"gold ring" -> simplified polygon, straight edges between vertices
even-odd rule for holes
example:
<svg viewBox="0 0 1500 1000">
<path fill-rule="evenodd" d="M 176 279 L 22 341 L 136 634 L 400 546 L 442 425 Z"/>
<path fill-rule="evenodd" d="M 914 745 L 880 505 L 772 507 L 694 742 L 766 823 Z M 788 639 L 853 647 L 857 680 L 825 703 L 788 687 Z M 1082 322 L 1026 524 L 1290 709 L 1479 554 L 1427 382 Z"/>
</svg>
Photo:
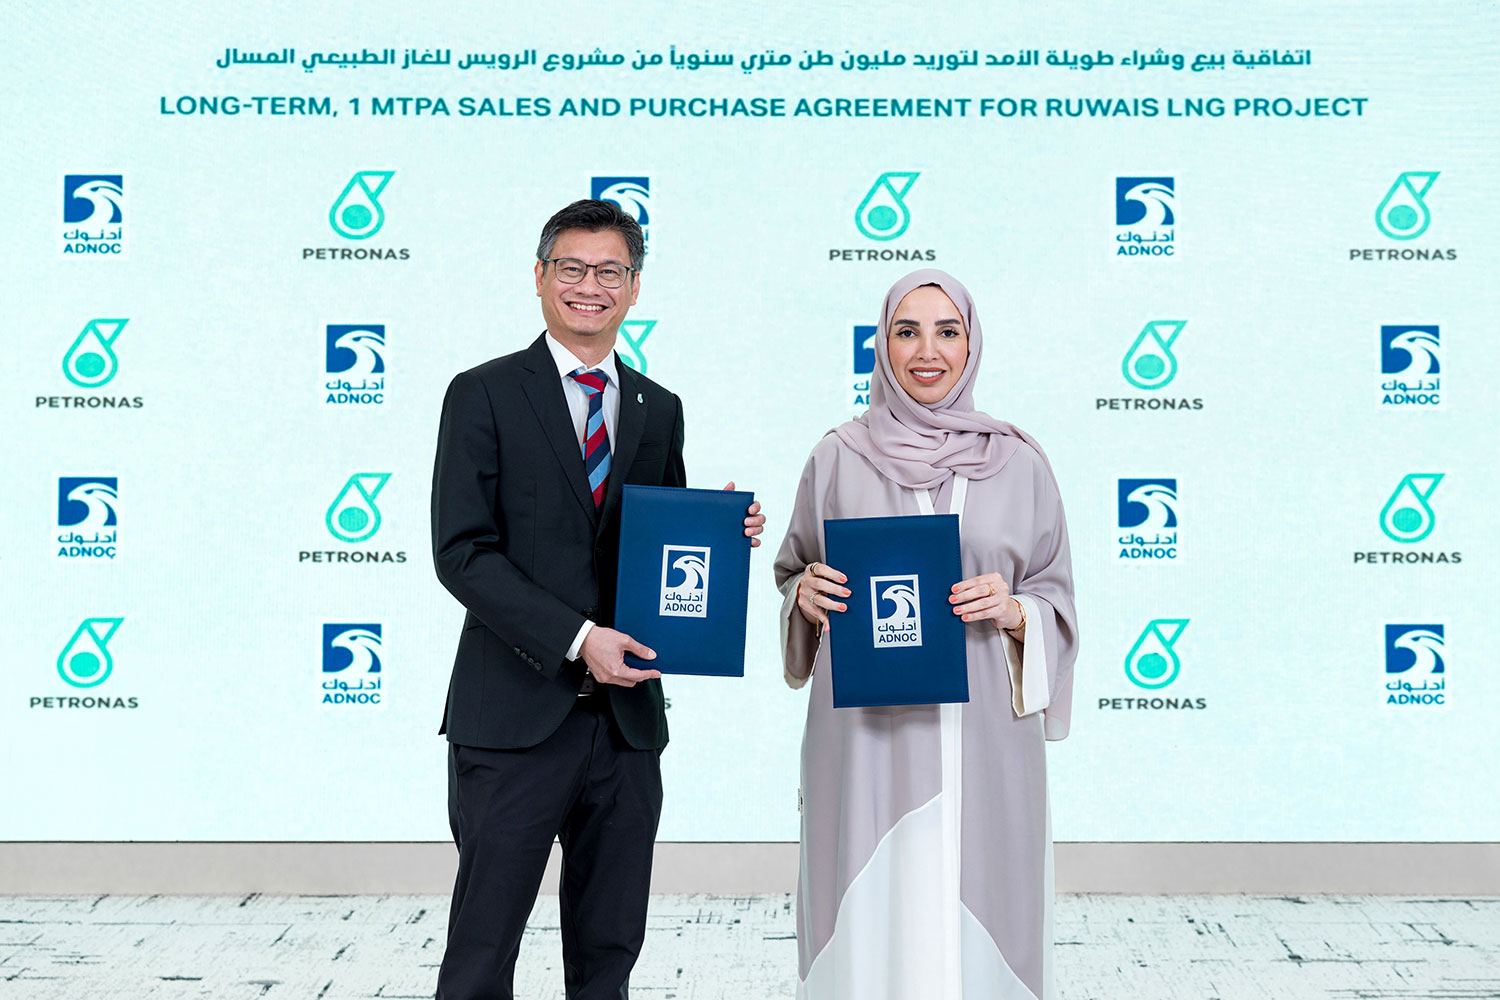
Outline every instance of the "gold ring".
<svg viewBox="0 0 1500 1000">
<path fill-rule="evenodd" d="M 816 561 L 808 566 L 808 570 L 816 576 L 816 566 L 820 564 Z"/>
<path fill-rule="evenodd" d="M 993 597 L 996 592 L 993 584 L 989 584 L 989 593 L 987 596 Z"/>
</svg>

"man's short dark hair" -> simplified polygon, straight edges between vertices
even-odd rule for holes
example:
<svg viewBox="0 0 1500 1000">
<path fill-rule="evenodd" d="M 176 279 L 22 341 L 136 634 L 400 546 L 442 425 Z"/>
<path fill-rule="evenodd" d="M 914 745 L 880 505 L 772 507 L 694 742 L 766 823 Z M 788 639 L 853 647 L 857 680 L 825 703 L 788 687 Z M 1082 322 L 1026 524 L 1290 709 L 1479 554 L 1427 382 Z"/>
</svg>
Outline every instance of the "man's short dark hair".
<svg viewBox="0 0 1500 1000">
<path fill-rule="evenodd" d="M 629 254 L 631 267 L 638 271 L 643 267 L 645 252 L 645 241 L 640 225 L 614 202 L 594 199 L 581 199 L 570 204 L 553 215 L 543 227 L 537 251 L 538 260 L 550 259 L 558 236 L 567 229 L 583 229 L 591 232 L 616 231 L 623 237 Z"/>
</svg>

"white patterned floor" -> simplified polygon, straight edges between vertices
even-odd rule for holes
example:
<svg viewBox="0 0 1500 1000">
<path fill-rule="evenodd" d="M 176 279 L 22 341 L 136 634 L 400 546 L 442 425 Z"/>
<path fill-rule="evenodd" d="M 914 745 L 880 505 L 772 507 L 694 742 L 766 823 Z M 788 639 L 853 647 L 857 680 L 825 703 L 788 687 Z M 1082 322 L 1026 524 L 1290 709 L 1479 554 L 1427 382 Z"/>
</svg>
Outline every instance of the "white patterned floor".
<svg viewBox="0 0 1500 1000">
<path fill-rule="evenodd" d="M 1421 899 L 1390 897 L 1145 897 L 1075 895 L 1058 897 L 1056 961 L 1061 1000 L 1391 1000 L 1500 998 L 1500 899 Z M 245 897 L 0 897 L 0 1000 L 166 1000 L 172 998 L 340 1000 L 432 997 L 445 926 L 447 899 L 423 896 L 254 896 Z M 791 897 L 662 896 L 653 898 L 649 936 L 632 984 L 632 996 L 657 1000 L 779 1000 L 793 997 L 796 954 Z M 534 912 L 517 973 L 517 997 L 562 1000 L 556 899 L 542 896 Z"/>
</svg>

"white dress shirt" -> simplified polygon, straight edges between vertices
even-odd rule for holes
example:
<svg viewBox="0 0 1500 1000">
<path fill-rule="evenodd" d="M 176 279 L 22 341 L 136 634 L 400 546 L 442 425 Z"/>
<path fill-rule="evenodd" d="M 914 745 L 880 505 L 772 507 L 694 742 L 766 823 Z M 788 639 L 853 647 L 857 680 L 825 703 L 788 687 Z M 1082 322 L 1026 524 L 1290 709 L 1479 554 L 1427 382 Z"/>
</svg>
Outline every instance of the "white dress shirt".
<svg viewBox="0 0 1500 1000">
<path fill-rule="evenodd" d="M 549 333 L 544 338 L 558 370 L 582 458 L 589 403 L 589 392 L 570 375 L 580 370 L 601 370 L 606 380 L 602 404 L 604 423 L 613 454 L 620 400 L 619 381 L 614 351 L 597 365 L 588 366 Z M 566 655 L 569 660 L 577 660 L 584 640 L 594 623 L 586 620 L 578 632 Z"/>
</svg>

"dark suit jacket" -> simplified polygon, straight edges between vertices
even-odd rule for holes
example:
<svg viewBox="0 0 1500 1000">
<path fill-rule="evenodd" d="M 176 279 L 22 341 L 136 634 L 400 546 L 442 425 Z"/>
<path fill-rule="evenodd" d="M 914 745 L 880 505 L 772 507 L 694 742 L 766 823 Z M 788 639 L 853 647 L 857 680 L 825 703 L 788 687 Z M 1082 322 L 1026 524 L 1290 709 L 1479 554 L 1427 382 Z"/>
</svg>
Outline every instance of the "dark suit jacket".
<svg viewBox="0 0 1500 1000">
<path fill-rule="evenodd" d="M 450 384 L 442 410 L 432 490 L 432 531 L 436 571 L 443 584 L 468 610 L 455 657 L 442 730 L 453 743 L 488 748 L 524 748 L 546 740 L 571 709 L 585 676 L 585 664 L 564 658 L 585 618 L 607 627 L 613 623 L 622 485 L 685 486 L 683 412 L 679 398 L 616 359 L 620 383 L 620 404 L 605 502 L 597 513 L 586 479 L 582 455 L 554 360 L 542 337 L 528 348 L 460 373 Z M 650 680 L 630 688 L 601 684 L 622 734 L 637 749 L 661 749 L 668 740 L 660 681 Z"/>
</svg>

